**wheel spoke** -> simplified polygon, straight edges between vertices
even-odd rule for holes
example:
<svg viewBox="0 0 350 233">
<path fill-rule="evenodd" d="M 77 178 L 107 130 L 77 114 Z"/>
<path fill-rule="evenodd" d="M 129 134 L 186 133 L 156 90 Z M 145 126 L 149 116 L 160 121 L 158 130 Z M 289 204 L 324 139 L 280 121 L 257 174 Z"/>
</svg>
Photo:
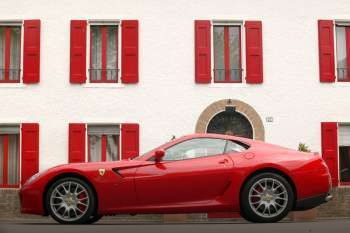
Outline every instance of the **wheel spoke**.
<svg viewBox="0 0 350 233">
<path fill-rule="evenodd" d="M 79 186 L 77 183 L 75 189 L 74 194 L 77 195 L 77 191 Z"/>
<path fill-rule="evenodd" d="M 76 203 L 87 207 L 88 205 L 84 203 L 79 201 L 80 202 Z"/>
<path fill-rule="evenodd" d="M 68 189 L 66 189 L 65 184 L 64 182 L 62 185 L 62 186 L 65 192 L 66 195 L 68 193 Z"/>
<path fill-rule="evenodd" d="M 79 201 L 87 200 L 89 198 L 87 197 L 81 197 L 83 198 L 78 198 Z"/>
</svg>

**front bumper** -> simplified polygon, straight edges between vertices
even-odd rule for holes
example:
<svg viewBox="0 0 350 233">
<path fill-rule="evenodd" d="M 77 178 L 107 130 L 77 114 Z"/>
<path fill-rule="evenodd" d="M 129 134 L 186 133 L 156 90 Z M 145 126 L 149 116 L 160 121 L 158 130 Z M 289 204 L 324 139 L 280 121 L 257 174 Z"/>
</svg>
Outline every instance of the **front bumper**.
<svg viewBox="0 0 350 233">
<path fill-rule="evenodd" d="M 331 194 L 327 193 L 323 194 L 307 198 L 299 200 L 298 199 L 295 207 L 294 210 L 298 211 L 310 209 L 318 206 L 326 202 L 330 201 L 333 197 Z"/>
<path fill-rule="evenodd" d="M 23 186 L 19 192 L 21 209 L 20 208 L 21 213 L 30 214 L 46 215 L 45 210 L 44 212 L 42 197 L 42 192 L 38 189 L 32 188 L 27 186 Z"/>
</svg>

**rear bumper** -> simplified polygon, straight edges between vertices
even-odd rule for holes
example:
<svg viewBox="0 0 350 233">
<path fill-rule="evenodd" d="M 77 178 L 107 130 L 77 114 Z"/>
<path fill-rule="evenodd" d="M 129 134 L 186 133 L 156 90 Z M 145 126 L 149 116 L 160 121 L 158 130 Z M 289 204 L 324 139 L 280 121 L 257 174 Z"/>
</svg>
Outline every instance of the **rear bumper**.
<svg viewBox="0 0 350 233">
<path fill-rule="evenodd" d="M 333 197 L 328 193 L 324 193 L 326 194 L 323 194 L 307 198 L 299 200 L 298 199 L 295 207 L 294 210 L 298 210 L 297 211 L 310 209 L 318 206 L 326 202 L 330 201 Z"/>
</svg>

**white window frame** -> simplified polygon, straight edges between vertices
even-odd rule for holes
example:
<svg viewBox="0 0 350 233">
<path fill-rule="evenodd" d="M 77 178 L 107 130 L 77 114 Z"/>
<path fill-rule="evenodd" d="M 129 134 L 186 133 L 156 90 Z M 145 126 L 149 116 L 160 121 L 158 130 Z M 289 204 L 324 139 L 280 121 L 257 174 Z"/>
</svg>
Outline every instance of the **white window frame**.
<svg viewBox="0 0 350 233">
<path fill-rule="evenodd" d="M 20 52 L 20 73 L 19 75 L 20 79 L 18 83 L 0 83 L 0 88 L 3 87 L 24 87 L 23 80 L 23 63 L 24 39 L 24 20 L 0 20 L 0 26 L 19 26 L 21 27 L 21 31 Z"/>
<path fill-rule="evenodd" d="M 350 185 L 340 181 L 341 177 L 340 170 L 340 152 L 339 147 L 340 147 L 339 143 L 340 133 L 340 127 L 343 126 L 349 126 L 350 124 L 350 122 L 337 122 L 337 169 L 339 181 L 338 182 L 339 186 L 345 187 L 349 187 Z"/>
<path fill-rule="evenodd" d="M 246 64 L 246 56 L 245 47 L 246 49 L 245 40 L 245 30 L 244 25 L 245 21 L 243 20 L 232 20 L 216 19 L 212 19 L 211 22 L 211 62 L 212 66 L 211 73 L 212 80 L 211 81 L 211 86 L 214 87 L 226 87 L 239 86 L 246 85 L 246 68 L 245 70 Z M 242 82 L 240 83 L 215 83 L 214 80 L 214 30 L 214 26 L 240 26 L 241 29 L 240 34 L 241 35 L 240 39 L 241 43 L 240 42 L 241 50 L 241 70 L 242 68 L 241 78 Z"/>
<path fill-rule="evenodd" d="M 89 156 L 88 158 L 89 152 L 89 148 L 88 127 L 91 126 L 119 126 L 120 130 L 119 139 L 118 156 L 118 161 L 122 160 L 121 150 L 122 144 L 121 146 L 122 138 L 122 134 L 121 132 L 122 128 L 122 124 L 120 123 L 113 123 L 89 122 L 90 123 L 85 123 L 85 152 L 86 150 L 85 157 L 85 162 L 89 162 Z"/>
<path fill-rule="evenodd" d="M 19 129 L 19 161 L 19 182 L 18 187 L 21 187 L 22 175 L 22 124 L 20 123 L 0 123 L 0 126 L 9 126 L 18 127 Z M 6 188 L 0 188 L 1 189 L 8 189 Z M 13 189 L 17 189 L 15 188 L 10 188 Z"/>
<path fill-rule="evenodd" d="M 116 88 L 125 86 L 121 83 L 121 20 L 117 19 L 101 19 L 103 20 L 95 19 L 89 19 L 91 20 L 87 20 L 87 28 L 86 53 L 86 73 L 87 81 L 84 87 L 89 87 L 96 88 L 94 87 L 112 88 Z M 90 33 L 90 27 L 93 26 L 104 26 L 107 25 L 118 26 L 118 55 L 117 53 L 118 59 L 118 67 L 117 78 L 118 82 L 116 83 L 94 83 L 90 82 L 90 76 L 89 72 L 90 66 L 90 46 L 91 42 Z"/>
</svg>

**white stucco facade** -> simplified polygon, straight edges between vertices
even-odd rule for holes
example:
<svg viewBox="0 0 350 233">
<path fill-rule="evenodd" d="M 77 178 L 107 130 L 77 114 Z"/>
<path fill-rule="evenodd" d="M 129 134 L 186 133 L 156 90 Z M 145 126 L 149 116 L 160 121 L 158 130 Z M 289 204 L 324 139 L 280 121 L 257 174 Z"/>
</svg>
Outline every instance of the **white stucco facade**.
<svg viewBox="0 0 350 233">
<path fill-rule="evenodd" d="M 34 85 L 14 84 L 0 84 L 0 123 L 36 122 L 40 124 L 40 170 L 59 164 L 68 162 L 68 124 L 72 122 L 101 123 L 114 123 L 135 122 L 140 124 L 140 152 L 142 153 L 170 139 L 172 135 L 180 136 L 194 132 L 196 123 L 201 112 L 210 104 L 220 99 L 236 99 L 251 105 L 263 120 L 266 141 L 288 147 L 297 148 L 299 142 L 304 142 L 314 151 L 320 151 L 321 137 L 320 121 L 350 122 L 350 83 L 320 83 L 319 76 L 317 19 L 350 19 L 350 0 L 323 1 L 325 0 L 266 1 L 252 0 L 247 1 L 227 0 L 206 1 L 166 0 L 151 1 L 131 0 L 127 1 L 117 0 L 92 1 L 74 0 L 48 1 L 44 0 L 22 1 L 1 0 L 0 5 L 1 13 L 0 20 L 41 19 L 41 62 L 40 83 Z M 139 83 L 131 85 L 89 87 L 85 85 L 69 84 L 70 19 L 139 19 Z M 194 19 L 262 20 L 263 29 L 263 53 L 264 83 L 255 85 L 239 84 L 208 84 L 201 85 L 194 82 Z M 265 117 L 273 117 L 273 122 L 267 122 Z"/>
</svg>

